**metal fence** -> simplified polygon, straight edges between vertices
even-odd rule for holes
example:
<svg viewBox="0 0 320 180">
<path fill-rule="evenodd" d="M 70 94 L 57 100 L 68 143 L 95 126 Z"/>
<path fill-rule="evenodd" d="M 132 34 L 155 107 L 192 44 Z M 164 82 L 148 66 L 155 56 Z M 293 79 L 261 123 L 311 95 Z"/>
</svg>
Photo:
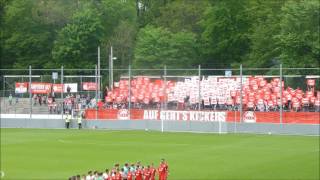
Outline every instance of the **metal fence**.
<svg viewBox="0 0 320 180">
<path fill-rule="evenodd" d="M 172 121 L 188 121 L 188 126 L 192 126 L 192 121 L 220 121 L 219 115 L 212 112 L 224 112 L 222 122 L 235 124 L 254 121 L 256 123 L 276 123 L 283 124 L 288 123 L 319 124 L 319 104 L 320 95 L 319 68 L 286 68 L 281 66 L 277 68 L 246 68 L 241 66 L 236 69 L 205 69 L 200 66 L 193 69 L 169 69 L 165 67 L 161 69 L 136 69 L 129 66 L 128 69 L 99 69 L 96 65 L 95 69 L 47 69 L 32 69 L 31 65 L 28 69 L 1 69 L 1 114 L 15 116 L 25 114 L 29 118 L 35 118 L 37 114 L 46 114 L 59 115 L 63 120 L 65 112 L 70 112 L 76 117 L 79 112 L 90 112 L 88 119 L 120 119 L 127 115 L 129 119 Z M 52 88 L 57 84 L 72 85 L 71 93 L 65 88 L 61 91 L 56 91 Z M 69 108 L 66 99 L 73 98 L 72 104 Z M 44 83 L 50 84 L 50 89 L 45 90 Z M 38 97 L 42 97 L 41 104 Z M 40 86 L 33 87 L 36 83 Z M 199 114 L 192 112 L 204 112 Z M 54 103 L 51 102 L 54 96 Z M 104 115 L 103 110 L 107 110 Z M 117 115 L 112 116 L 112 112 Z"/>
</svg>

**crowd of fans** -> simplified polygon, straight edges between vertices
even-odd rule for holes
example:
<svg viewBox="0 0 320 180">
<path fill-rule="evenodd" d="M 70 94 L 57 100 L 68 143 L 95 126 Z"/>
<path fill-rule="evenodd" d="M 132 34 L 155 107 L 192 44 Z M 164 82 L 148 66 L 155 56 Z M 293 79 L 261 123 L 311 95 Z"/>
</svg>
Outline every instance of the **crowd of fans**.
<svg viewBox="0 0 320 180">
<path fill-rule="evenodd" d="M 13 97 L 11 93 L 8 98 L 9 100 L 8 99 L 9 103 L 10 106 L 13 105 Z M 15 98 L 15 103 L 16 105 L 19 101 L 19 97 L 17 95 Z"/>
<path fill-rule="evenodd" d="M 154 167 L 153 162 L 151 165 L 147 165 L 145 166 L 141 164 L 141 162 L 134 163 L 130 165 L 129 163 L 125 163 L 122 167 L 119 164 L 115 164 L 113 168 L 109 169 L 107 168 L 104 172 L 96 171 L 90 171 L 86 174 L 81 175 L 77 175 L 69 177 L 69 180 L 156 180 L 154 179 L 163 180 L 167 180 L 168 176 L 168 166 L 167 162 L 163 159 L 162 159 L 158 167 Z M 155 176 L 158 175 L 158 177 Z"/>
<path fill-rule="evenodd" d="M 242 110 L 261 111 L 265 112 L 272 111 L 278 111 L 281 109 L 288 111 L 320 112 L 320 91 L 316 91 L 314 85 L 307 85 L 306 91 L 301 90 L 300 88 L 294 89 L 290 87 L 285 87 L 283 81 L 280 87 L 280 78 L 274 78 L 268 82 L 264 77 L 249 77 L 242 79 L 242 86 L 239 78 L 221 78 L 210 76 L 199 81 L 198 77 L 189 78 L 178 82 L 158 80 L 151 81 L 149 78 L 143 77 L 131 80 L 131 108 L 146 109 L 159 109 L 165 107 L 171 110 L 198 110 L 199 108 L 203 110 L 216 110 L 239 111 L 242 103 Z M 129 99 L 129 84 L 128 80 L 121 80 L 113 90 L 106 92 L 105 100 L 105 104 L 98 108 L 112 108 L 114 109 L 127 108 Z M 282 86 L 282 91 L 279 90 Z"/>
<path fill-rule="evenodd" d="M 78 110 L 83 110 L 89 108 L 94 108 L 97 106 L 96 99 L 92 98 L 88 95 L 81 95 L 77 94 L 67 93 L 62 102 L 57 102 L 53 92 L 52 94 L 44 95 L 38 95 L 34 94 L 33 99 L 33 104 L 34 106 L 38 105 L 42 106 L 42 104 L 48 106 L 48 109 L 51 114 L 61 114 L 61 110 L 65 114 L 68 112 L 70 115 L 73 110 L 80 111 Z"/>
<path fill-rule="evenodd" d="M 184 81 L 164 81 L 160 79 L 152 80 L 147 77 L 139 77 L 131 80 L 130 85 L 128 80 L 120 80 L 111 91 L 107 87 L 104 93 L 105 98 L 97 101 L 95 97 L 91 97 L 87 94 L 67 93 L 62 103 L 56 103 L 54 94 L 42 95 L 34 95 L 34 105 L 38 105 L 47 104 L 50 113 L 61 113 L 61 111 L 71 113 L 72 110 L 83 110 L 88 108 L 109 109 L 124 109 L 129 108 L 129 98 L 130 100 L 130 107 L 134 109 L 161 109 L 165 108 L 171 110 L 209 110 L 232 111 L 238 111 L 242 108 L 243 111 L 260 111 L 264 112 L 273 111 L 278 111 L 282 109 L 286 111 L 320 112 L 320 91 L 315 89 L 314 85 L 307 84 L 305 92 L 301 88 L 294 89 L 288 86 L 285 88 L 283 80 L 280 84 L 280 78 L 275 78 L 268 80 L 260 76 L 243 78 L 242 83 L 238 77 L 229 78 L 223 77 L 210 76 L 201 78 L 197 77 L 185 78 Z M 129 94 L 129 86 L 131 90 Z"/>
</svg>

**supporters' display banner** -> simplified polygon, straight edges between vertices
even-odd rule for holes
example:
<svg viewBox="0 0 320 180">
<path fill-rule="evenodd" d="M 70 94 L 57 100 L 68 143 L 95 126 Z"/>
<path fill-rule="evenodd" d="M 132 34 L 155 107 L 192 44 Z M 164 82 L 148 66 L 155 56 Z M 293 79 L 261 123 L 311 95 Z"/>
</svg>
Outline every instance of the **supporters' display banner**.
<svg viewBox="0 0 320 180">
<path fill-rule="evenodd" d="M 283 123 L 294 124 L 320 124 L 320 113 L 318 112 L 283 112 L 282 121 Z M 248 111 L 244 111 L 242 115 L 242 121 L 245 123 L 280 123 L 280 112 L 262 112 Z M 240 122 L 240 112 L 231 111 L 227 111 L 227 122 L 232 122 L 237 121 L 235 122 Z"/>
<path fill-rule="evenodd" d="M 63 84 L 53 84 L 52 86 L 53 92 L 57 93 L 61 93 L 63 90 Z"/>
<path fill-rule="evenodd" d="M 226 113 L 224 112 L 203 111 L 167 111 L 149 110 L 144 110 L 143 120 L 166 120 L 185 121 L 212 121 L 210 122 L 218 121 L 222 121 L 222 122 L 226 121 Z"/>
<path fill-rule="evenodd" d="M 19 83 L 16 82 L 15 85 L 15 93 L 26 93 L 28 88 L 28 83 L 27 82 Z"/>
<path fill-rule="evenodd" d="M 50 83 L 44 83 L 36 82 L 32 82 L 31 85 L 30 90 L 31 88 L 31 93 L 34 94 L 46 94 L 51 92 L 51 88 L 52 84 Z"/>
<path fill-rule="evenodd" d="M 240 112 L 230 111 L 223 111 L 219 112 L 215 111 L 169 111 L 153 110 L 131 109 L 131 111 L 124 109 L 101 109 L 97 112 L 93 109 L 87 109 L 85 113 L 86 120 L 92 120 L 96 119 L 103 120 L 156 120 L 181 121 L 188 121 L 211 122 L 215 122 L 217 121 L 233 123 L 234 122 L 240 122 Z M 294 124 L 320 124 L 320 113 L 316 112 L 283 112 L 283 117 L 282 119 L 283 123 Z M 245 111 L 242 118 L 243 123 L 280 123 L 280 112 L 263 112 Z"/>
<path fill-rule="evenodd" d="M 68 92 L 68 90 L 69 88 L 70 92 L 74 93 L 77 92 L 78 88 L 78 84 L 76 83 L 65 83 L 64 86 L 64 92 Z"/>
<path fill-rule="evenodd" d="M 136 120 L 162 120 L 185 121 L 212 121 L 210 122 L 218 121 L 222 121 L 222 122 L 226 121 L 226 112 L 201 111 L 169 111 L 149 110 L 133 109 L 129 112 L 128 110 L 124 109 L 116 110 L 118 109 L 106 109 L 102 110 L 98 110 L 97 117 L 97 119 L 108 119 L 129 120 L 127 119 Z M 96 119 L 96 114 L 94 109 L 87 109 L 86 112 L 86 118 L 89 119 Z M 130 112 L 130 117 L 129 115 Z"/>
<path fill-rule="evenodd" d="M 88 91 L 93 91 L 97 90 L 97 83 L 93 82 L 83 82 L 82 85 L 82 89 Z"/>
</svg>

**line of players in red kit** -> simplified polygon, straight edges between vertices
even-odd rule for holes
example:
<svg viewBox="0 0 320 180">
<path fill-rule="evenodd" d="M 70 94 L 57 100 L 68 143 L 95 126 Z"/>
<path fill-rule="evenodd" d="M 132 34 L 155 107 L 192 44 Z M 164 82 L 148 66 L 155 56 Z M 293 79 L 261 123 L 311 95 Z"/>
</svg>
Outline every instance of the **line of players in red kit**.
<svg viewBox="0 0 320 180">
<path fill-rule="evenodd" d="M 168 166 L 167 162 L 163 159 L 162 158 L 158 168 L 156 169 L 153 165 L 153 164 L 147 166 L 143 166 L 139 161 L 135 164 L 131 164 L 131 166 L 127 163 L 121 168 L 119 164 L 115 164 L 115 165 L 109 172 L 109 169 L 106 169 L 105 172 L 91 171 L 88 172 L 88 174 L 80 176 L 80 175 L 73 176 L 68 179 L 71 180 L 156 180 L 156 174 L 158 174 L 158 180 L 167 180 L 168 178 Z"/>
<path fill-rule="evenodd" d="M 138 164 L 136 171 L 134 172 L 129 171 L 127 176 L 126 180 L 155 180 L 155 176 L 156 172 L 157 172 L 159 176 L 158 180 L 167 180 L 168 178 L 168 165 L 165 161 L 163 158 L 157 170 L 152 165 L 151 167 L 147 166 L 146 168 L 141 168 Z M 116 180 L 122 180 L 121 178 L 119 179 L 113 179 Z M 112 178 L 111 180 L 113 180 Z"/>
</svg>

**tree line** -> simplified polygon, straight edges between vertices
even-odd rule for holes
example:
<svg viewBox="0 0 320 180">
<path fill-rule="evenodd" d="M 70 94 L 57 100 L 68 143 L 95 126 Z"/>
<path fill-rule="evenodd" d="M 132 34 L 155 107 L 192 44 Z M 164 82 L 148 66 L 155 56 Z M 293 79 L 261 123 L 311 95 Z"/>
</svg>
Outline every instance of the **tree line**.
<svg viewBox="0 0 320 180">
<path fill-rule="evenodd" d="M 319 67 L 320 57 L 320 24 L 320 4 L 318 0 L 203 0 L 196 1 L 185 0 L 0 0 L 1 42 L 1 68 L 27 68 L 30 64 L 35 68 L 60 68 L 62 64 L 67 68 L 93 68 L 97 61 L 97 47 L 101 46 L 102 67 L 108 67 L 107 60 L 112 45 L 117 59 L 113 68 L 127 68 L 129 64 L 136 68 L 161 68 L 165 65 L 169 68 L 194 68 L 200 65 L 204 68 L 234 68 L 242 64 L 246 67 L 279 67 L 279 63 L 286 67 Z"/>
</svg>

